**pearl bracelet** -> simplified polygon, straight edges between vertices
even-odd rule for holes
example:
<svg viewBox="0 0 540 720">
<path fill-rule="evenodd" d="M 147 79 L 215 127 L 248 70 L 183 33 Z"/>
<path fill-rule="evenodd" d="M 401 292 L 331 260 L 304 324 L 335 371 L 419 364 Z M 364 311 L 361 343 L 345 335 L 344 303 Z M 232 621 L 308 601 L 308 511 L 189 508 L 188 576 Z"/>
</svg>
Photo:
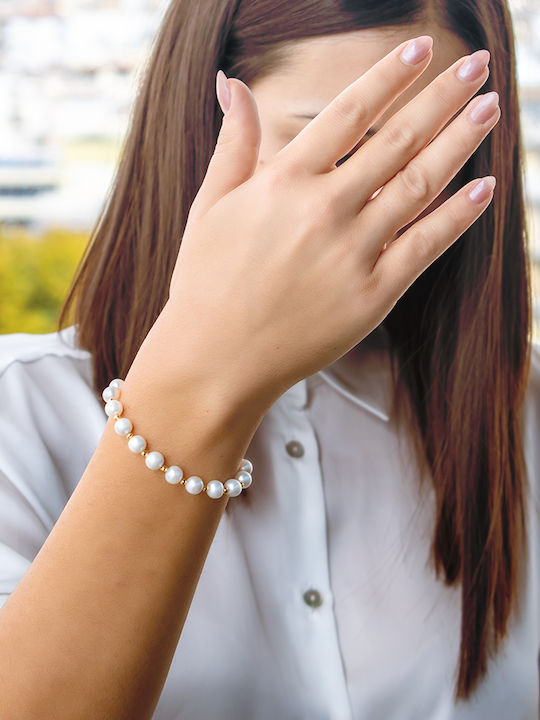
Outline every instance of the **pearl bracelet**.
<svg viewBox="0 0 540 720">
<path fill-rule="evenodd" d="M 158 470 L 164 473 L 166 481 L 171 484 L 183 484 L 188 493 L 195 495 L 204 491 L 209 497 L 217 499 L 227 494 L 231 497 L 236 497 L 246 488 L 251 485 L 253 465 L 248 459 L 242 459 L 235 477 L 227 480 L 223 483 L 218 480 L 212 480 L 205 486 L 201 477 L 193 475 L 184 480 L 182 469 L 176 465 L 166 466 L 163 454 L 157 451 L 146 451 L 147 443 L 143 436 L 134 434 L 132 422 L 127 418 L 122 416 L 124 407 L 120 401 L 121 389 L 124 383 L 122 379 L 117 378 L 111 382 L 103 392 L 102 397 L 105 403 L 105 412 L 108 417 L 113 417 L 115 422 L 114 427 L 115 432 L 120 436 L 127 437 L 129 450 L 144 457 L 146 466 L 152 470 Z"/>
</svg>

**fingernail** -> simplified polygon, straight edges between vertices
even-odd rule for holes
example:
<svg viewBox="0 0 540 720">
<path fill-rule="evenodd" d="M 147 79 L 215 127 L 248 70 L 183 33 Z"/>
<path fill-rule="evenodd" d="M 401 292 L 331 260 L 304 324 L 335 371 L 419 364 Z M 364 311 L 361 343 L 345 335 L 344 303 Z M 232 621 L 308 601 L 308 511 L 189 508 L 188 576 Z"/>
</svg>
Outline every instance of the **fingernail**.
<svg viewBox="0 0 540 720">
<path fill-rule="evenodd" d="M 217 72 L 216 81 L 216 93 L 218 101 L 224 114 L 225 114 L 229 111 L 231 103 L 231 97 L 229 87 L 228 89 L 227 77 L 221 69 Z"/>
<path fill-rule="evenodd" d="M 421 36 L 410 41 L 401 52 L 400 55 L 401 60 L 407 64 L 412 65 L 417 64 L 427 56 L 433 45 L 433 38 L 430 36 Z"/>
<path fill-rule="evenodd" d="M 468 56 L 460 66 L 457 71 L 457 76 L 464 81 L 472 81 L 478 79 L 483 73 L 490 59 L 490 54 L 488 50 L 484 49 L 475 52 Z"/>
<path fill-rule="evenodd" d="M 482 124 L 488 121 L 496 112 L 498 105 L 499 96 L 497 92 L 493 91 L 480 96 L 479 100 L 469 112 L 469 117 L 472 122 L 476 124 Z"/>
<path fill-rule="evenodd" d="M 471 201 L 479 205 L 489 198 L 496 185 L 496 178 L 493 176 L 487 176 L 481 179 L 477 183 L 468 194 Z"/>
</svg>

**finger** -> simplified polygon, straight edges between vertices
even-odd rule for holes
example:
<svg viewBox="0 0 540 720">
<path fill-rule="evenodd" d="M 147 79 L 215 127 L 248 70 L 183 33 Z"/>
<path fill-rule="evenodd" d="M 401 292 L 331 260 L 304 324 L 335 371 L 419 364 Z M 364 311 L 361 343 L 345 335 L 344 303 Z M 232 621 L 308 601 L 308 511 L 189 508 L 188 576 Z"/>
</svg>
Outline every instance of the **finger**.
<svg viewBox="0 0 540 720">
<path fill-rule="evenodd" d="M 388 181 L 434 138 L 448 122 L 485 82 L 490 74 L 487 65 L 490 58 L 488 50 L 479 50 L 471 55 L 461 58 L 436 78 L 413 99 L 387 121 L 381 129 L 331 175 L 331 182 L 338 184 L 336 192 L 344 201 L 340 207 L 346 212 L 358 212 L 374 192 Z M 473 76 L 468 75 L 463 80 L 457 71 L 466 66 L 468 62 L 473 66 Z"/>
<path fill-rule="evenodd" d="M 427 67 L 432 57 L 432 37 L 421 36 L 397 46 L 339 94 L 289 143 L 276 154 L 291 161 L 294 165 L 315 173 L 322 173 L 335 169 L 335 165 L 358 141 L 383 112 L 391 105 L 395 98 L 411 85 Z"/>
<path fill-rule="evenodd" d="M 388 246 L 380 255 L 373 269 L 381 277 L 380 292 L 386 296 L 383 301 L 391 307 L 420 274 L 451 246 L 474 222 L 488 206 L 492 198 L 496 180 L 492 175 L 468 183 L 444 203 L 424 218 L 415 223 L 412 227 Z"/>
<path fill-rule="evenodd" d="M 373 200 L 366 204 L 358 218 L 358 224 L 362 226 L 364 235 L 369 238 L 365 245 L 365 250 L 376 258 L 383 246 L 402 228 L 413 220 L 438 197 L 500 119 L 499 97 L 496 92 L 491 92 L 473 99 L 452 123 L 388 182 Z"/>
<path fill-rule="evenodd" d="M 223 196 L 251 177 L 256 169 L 261 138 L 261 129 L 257 105 L 250 88 L 237 78 L 230 78 L 226 81 L 230 94 L 230 107 L 224 116 L 215 148 L 207 169 L 206 174 L 190 209 L 190 214 L 203 214 Z M 219 92 L 218 86 L 219 79 L 216 75 L 216 91 Z"/>
</svg>

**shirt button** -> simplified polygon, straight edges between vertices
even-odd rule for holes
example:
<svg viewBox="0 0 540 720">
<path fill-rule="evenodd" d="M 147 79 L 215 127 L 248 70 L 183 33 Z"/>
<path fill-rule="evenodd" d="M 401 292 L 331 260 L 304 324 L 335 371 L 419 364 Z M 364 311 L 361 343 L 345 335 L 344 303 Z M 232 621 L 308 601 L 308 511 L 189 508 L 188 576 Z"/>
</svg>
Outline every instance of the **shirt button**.
<svg viewBox="0 0 540 720">
<path fill-rule="evenodd" d="M 305 453 L 304 446 L 300 442 L 296 441 L 291 441 L 286 444 L 286 449 L 288 454 L 293 457 L 298 458 L 302 457 Z"/>
<path fill-rule="evenodd" d="M 304 593 L 303 598 L 306 604 L 312 607 L 319 607 L 323 601 L 320 592 L 314 589 L 310 589 Z"/>
</svg>

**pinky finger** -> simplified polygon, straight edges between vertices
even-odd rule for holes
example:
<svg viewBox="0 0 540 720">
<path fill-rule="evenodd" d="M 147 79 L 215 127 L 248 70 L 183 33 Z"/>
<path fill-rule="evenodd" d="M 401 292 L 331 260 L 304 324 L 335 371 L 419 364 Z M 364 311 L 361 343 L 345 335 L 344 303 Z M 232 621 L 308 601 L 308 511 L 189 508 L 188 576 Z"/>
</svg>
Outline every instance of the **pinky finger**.
<svg viewBox="0 0 540 720">
<path fill-rule="evenodd" d="M 494 175 L 471 181 L 432 212 L 417 222 L 387 247 L 380 255 L 373 269 L 381 279 L 380 287 L 384 287 L 384 292 L 389 293 L 388 301 L 394 303 L 421 274 L 467 230 L 490 204 L 496 183 Z"/>
</svg>

